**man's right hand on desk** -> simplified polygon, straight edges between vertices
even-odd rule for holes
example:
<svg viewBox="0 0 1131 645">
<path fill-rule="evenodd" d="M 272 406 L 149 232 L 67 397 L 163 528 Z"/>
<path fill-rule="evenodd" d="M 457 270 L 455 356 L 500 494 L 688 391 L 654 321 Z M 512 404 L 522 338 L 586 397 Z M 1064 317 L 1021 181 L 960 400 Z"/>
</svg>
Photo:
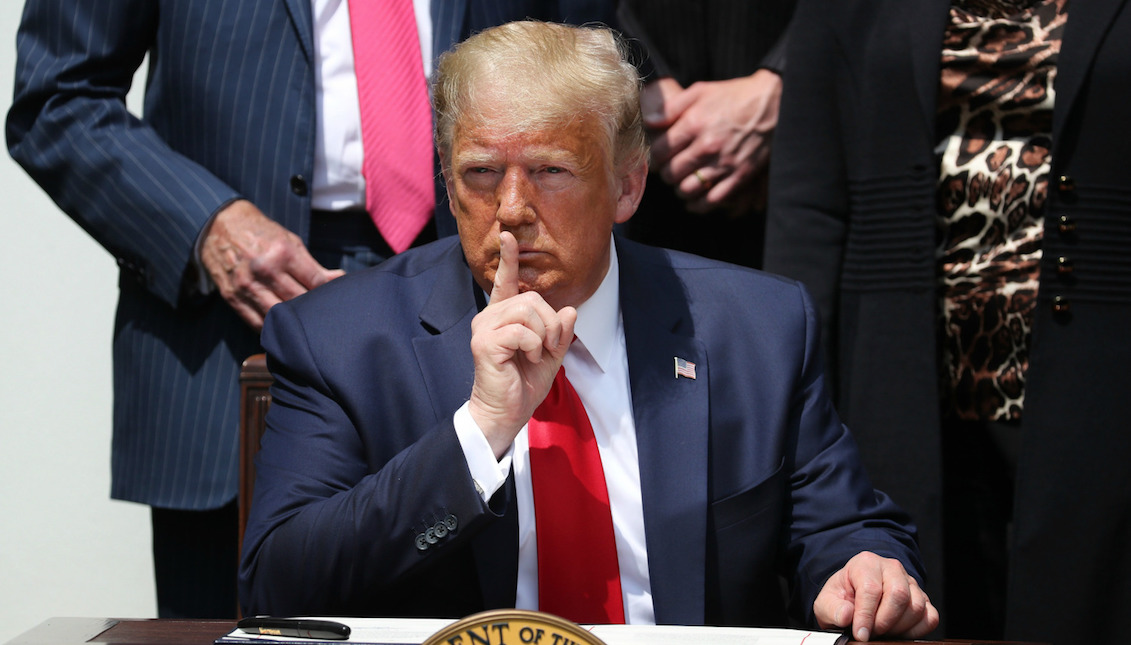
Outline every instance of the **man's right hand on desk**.
<svg viewBox="0 0 1131 645">
<path fill-rule="evenodd" d="M 471 347 L 475 365 L 475 376 L 468 411 L 486 437 L 497 459 L 502 456 L 547 394 L 573 339 L 576 310 L 568 306 L 557 312 L 535 291 L 519 292 L 519 266 L 517 241 L 512 233 L 500 233 L 500 258 L 491 293 L 490 304 L 473 319 Z"/>
<path fill-rule="evenodd" d="M 311 256 L 299 237 L 266 216 L 248 200 L 237 200 L 218 212 L 205 231 L 201 247 L 201 261 L 224 300 L 255 330 L 261 330 L 266 312 L 277 303 L 288 300 L 344 274 L 342 270 L 330 270 L 323 267 Z"/>
<path fill-rule="evenodd" d="M 910 576 L 899 561 L 865 551 L 856 555 L 828 580 L 814 602 L 814 613 L 820 627 L 824 629 L 846 629 L 856 641 L 867 641 L 874 637 L 905 638 L 921 638 L 933 631 L 939 624 L 939 613 L 914 578 Z"/>
</svg>

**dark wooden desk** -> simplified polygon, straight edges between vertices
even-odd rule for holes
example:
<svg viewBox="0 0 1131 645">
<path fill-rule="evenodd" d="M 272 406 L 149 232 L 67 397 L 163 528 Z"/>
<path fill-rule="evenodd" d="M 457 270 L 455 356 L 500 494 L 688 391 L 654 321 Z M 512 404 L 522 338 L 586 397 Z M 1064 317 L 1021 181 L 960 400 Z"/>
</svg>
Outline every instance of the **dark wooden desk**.
<svg viewBox="0 0 1131 645">
<path fill-rule="evenodd" d="M 115 645 L 211 645 L 215 639 L 225 635 L 235 628 L 235 620 L 112 619 L 108 618 L 52 618 L 8 642 L 7 645 L 81 645 L 91 643 L 103 643 Z M 929 644 L 944 645 L 1009 645 L 1001 642 L 960 640 L 940 641 L 882 641 L 889 645 Z"/>
<path fill-rule="evenodd" d="M 225 635 L 235 628 L 235 620 L 183 620 L 84 618 L 51 618 L 9 642 L 8 645 L 80 645 L 88 643 L 110 643 L 122 645 L 211 645 L 215 639 Z"/>
</svg>

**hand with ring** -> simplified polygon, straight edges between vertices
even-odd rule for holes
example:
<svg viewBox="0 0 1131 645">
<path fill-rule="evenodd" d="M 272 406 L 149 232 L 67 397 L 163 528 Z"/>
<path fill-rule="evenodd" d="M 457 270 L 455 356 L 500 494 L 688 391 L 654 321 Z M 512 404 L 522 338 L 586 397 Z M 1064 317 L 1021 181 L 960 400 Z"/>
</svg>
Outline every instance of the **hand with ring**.
<svg viewBox="0 0 1131 645">
<path fill-rule="evenodd" d="M 716 209 L 740 211 L 753 205 L 763 205 L 772 132 L 776 126 L 781 86 L 781 78 L 771 70 L 761 69 L 750 76 L 721 81 L 697 82 L 685 89 L 668 76 L 649 83 L 642 92 L 641 103 L 646 126 L 652 135 L 651 167 L 685 199 L 691 212 L 705 212 Z"/>
<path fill-rule="evenodd" d="M 705 177 L 701 169 L 697 169 L 693 171 L 693 174 L 699 182 L 704 190 L 709 190 L 713 184 L 713 182 Z"/>
</svg>

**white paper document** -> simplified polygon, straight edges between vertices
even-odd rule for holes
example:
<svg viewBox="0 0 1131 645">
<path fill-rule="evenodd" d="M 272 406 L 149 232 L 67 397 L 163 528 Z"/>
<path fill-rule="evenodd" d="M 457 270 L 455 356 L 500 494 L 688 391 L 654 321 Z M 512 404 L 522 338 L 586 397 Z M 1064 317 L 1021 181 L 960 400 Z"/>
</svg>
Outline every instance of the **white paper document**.
<svg viewBox="0 0 1131 645">
<path fill-rule="evenodd" d="M 690 644 L 731 645 L 842 645 L 848 642 L 848 637 L 840 633 L 791 629 L 636 625 L 595 625 L 584 627 L 608 645 L 686 645 Z M 237 629 L 216 641 L 217 645 L 247 645 L 256 641 L 270 643 L 278 642 L 331 645 L 343 644 L 384 645 L 418 645 L 454 621 L 445 619 L 356 618 L 331 618 L 330 620 L 346 624 L 352 629 L 347 640 L 321 640 L 268 635 L 248 634 Z"/>
</svg>

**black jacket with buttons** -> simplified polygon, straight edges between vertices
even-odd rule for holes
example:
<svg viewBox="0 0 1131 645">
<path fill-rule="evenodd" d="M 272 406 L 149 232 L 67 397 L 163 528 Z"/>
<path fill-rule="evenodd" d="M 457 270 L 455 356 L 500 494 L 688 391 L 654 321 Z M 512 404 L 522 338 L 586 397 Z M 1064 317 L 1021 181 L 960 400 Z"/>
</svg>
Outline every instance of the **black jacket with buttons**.
<svg viewBox="0 0 1131 645">
<path fill-rule="evenodd" d="M 936 344 L 935 120 L 941 41 L 948 14 L 948 0 L 802 0 L 795 21 L 772 169 L 766 268 L 804 281 L 817 300 L 823 316 L 832 374 L 837 382 L 839 410 L 859 440 L 868 470 L 878 487 L 889 492 L 917 521 L 930 580 L 941 581 L 940 448 Z M 1131 8 L 1125 0 L 1095 0 L 1069 4 L 1067 28 L 1058 61 L 1052 156 L 1039 293 L 1031 345 L 1017 487 L 1007 638 L 1061 643 L 1114 641 L 1121 616 L 1103 609 L 1131 604 L 1131 445 L 1131 387 L 1125 374 L 1131 361 L 1131 127 Z"/>
</svg>

